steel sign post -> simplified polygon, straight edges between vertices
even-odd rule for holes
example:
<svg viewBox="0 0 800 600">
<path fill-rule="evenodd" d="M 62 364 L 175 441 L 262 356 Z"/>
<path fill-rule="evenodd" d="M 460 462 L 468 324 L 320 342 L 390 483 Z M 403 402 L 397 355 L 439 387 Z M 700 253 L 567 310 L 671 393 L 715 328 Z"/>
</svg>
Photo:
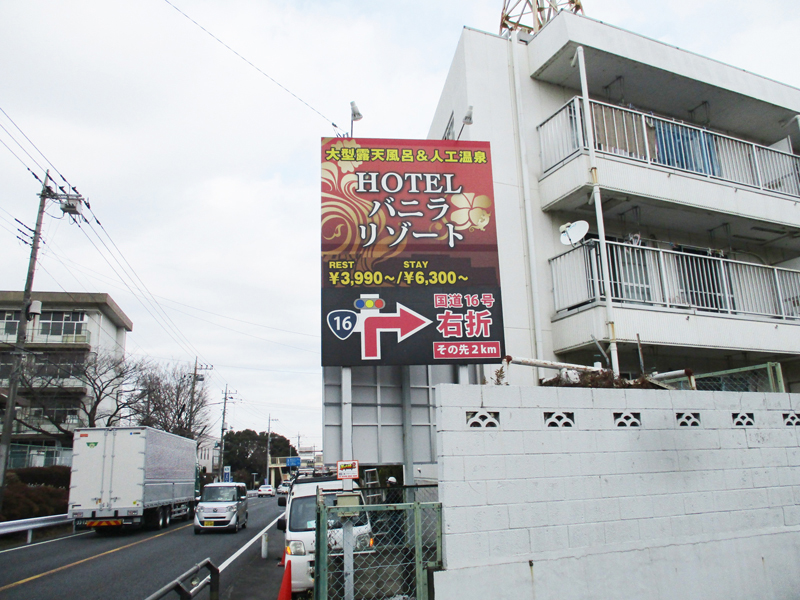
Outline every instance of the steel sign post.
<svg viewBox="0 0 800 600">
<path fill-rule="evenodd" d="M 322 138 L 322 366 L 477 364 L 500 363 L 505 354 L 490 149 L 488 142 L 440 140 L 409 140 Z"/>
</svg>

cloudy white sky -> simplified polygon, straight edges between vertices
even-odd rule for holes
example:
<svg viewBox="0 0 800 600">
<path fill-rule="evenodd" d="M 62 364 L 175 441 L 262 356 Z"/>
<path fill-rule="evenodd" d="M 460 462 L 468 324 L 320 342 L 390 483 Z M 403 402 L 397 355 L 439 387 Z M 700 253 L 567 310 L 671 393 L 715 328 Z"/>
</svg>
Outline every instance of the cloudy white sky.
<svg viewBox="0 0 800 600">
<path fill-rule="evenodd" d="M 223 47 L 164 0 L 0 0 L 0 105 L 66 178 L 90 200 L 93 212 L 181 334 L 172 333 L 126 285 L 77 226 L 48 216 L 44 230 L 46 244 L 34 286 L 36 290 L 109 292 L 135 324 L 127 342 L 130 354 L 184 363 L 189 371 L 196 355 L 215 369 L 208 381 L 212 402 L 220 402 L 225 384 L 237 393 L 227 422 L 235 429 L 266 430 L 268 414 L 278 420 L 273 429 L 306 445 L 321 445 L 321 370 L 319 366 L 319 137 L 334 134 L 330 122 L 349 128 L 349 101 L 356 100 L 365 118 L 356 124 L 357 137 L 425 137 L 463 25 L 497 33 L 502 0 L 408 0 L 367 2 L 352 0 L 169 0 L 177 7 L 325 116 L 324 118 Z M 583 0 L 587 15 L 800 88 L 800 14 L 794 2 L 760 6 L 751 0 Z M 0 290 L 23 288 L 29 249 L 16 240 L 14 217 L 33 226 L 39 185 L 15 156 L 0 145 Z M 0 112 L 0 124 L 14 133 L 43 168 L 48 166 Z M 41 170 L 0 128 L 0 136 L 29 167 Z M 212 406 L 211 419 L 219 429 L 221 406 Z"/>
</svg>

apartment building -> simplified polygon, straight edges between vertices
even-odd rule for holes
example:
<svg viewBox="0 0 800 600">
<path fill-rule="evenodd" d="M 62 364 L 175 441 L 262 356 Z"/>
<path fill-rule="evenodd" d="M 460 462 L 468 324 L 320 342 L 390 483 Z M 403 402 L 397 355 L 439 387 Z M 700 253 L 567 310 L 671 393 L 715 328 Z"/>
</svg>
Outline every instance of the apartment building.
<svg viewBox="0 0 800 600">
<path fill-rule="evenodd" d="M 620 374 L 633 378 L 645 372 L 690 369 L 698 374 L 735 370 L 768 363 L 781 364 L 783 381 L 771 387 L 717 386 L 738 391 L 800 391 L 800 149 L 800 90 L 720 62 L 564 10 L 534 35 L 520 30 L 504 36 L 464 28 L 427 137 L 490 141 L 506 346 L 509 355 L 589 365 L 606 362 L 597 345 L 608 355 L 614 340 Z M 436 386 L 442 383 L 474 384 L 492 380 L 497 365 L 477 369 L 452 365 L 352 367 L 345 384 L 341 368 L 324 367 L 325 463 L 340 459 L 346 446 L 365 464 L 405 463 L 407 479 L 437 477 Z M 505 381 L 514 385 L 531 386 L 556 372 L 511 365 Z M 562 226 L 587 221 L 588 234 L 564 246 Z M 473 123 L 463 127 L 461 119 L 473 107 Z M 581 62 L 586 75 L 586 98 L 581 85 Z M 352 395 L 343 401 L 342 388 Z"/>
<path fill-rule="evenodd" d="M 800 390 L 800 89 L 565 11 L 534 35 L 521 31 L 501 36 L 464 28 L 428 137 L 453 139 L 469 106 L 474 108 L 474 124 L 463 128 L 462 139 L 491 141 L 507 351 L 514 355 L 590 365 L 603 359 L 595 339 L 606 352 L 615 340 L 620 373 L 636 376 L 642 369 L 661 372 L 689 368 L 698 373 L 735 369 L 772 361 L 782 363 L 786 391 Z M 589 222 L 585 238 L 562 245 L 562 227 L 580 221 Z M 534 372 L 524 367 L 511 367 L 510 382 L 533 385 Z"/>
<path fill-rule="evenodd" d="M 69 374 L 70 365 L 83 360 L 91 354 L 119 357 L 124 356 L 126 336 L 132 329 L 132 322 L 108 294 L 99 293 L 34 292 L 32 298 L 42 303 L 42 314 L 33 323 L 29 323 L 26 347 L 29 357 L 45 376 L 50 372 L 54 378 L 52 387 L 39 392 L 39 401 L 33 401 L 29 391 L 22 386 L 19 393 L 17 414 L 30 428 L 17 421 L 13 429 L 12 466 L 18 453 L 31 454 L 29 446 L 45 446 L 51 454 L 33 462 L 50 464 L 68 461 L 69 453 L 60 449 L 63 445 L 70 446 L 71 442 L 67 433 L 86 424 L 77 406 L 92 392 L 85 384 Z M 23 297 L 22 292 L 0 291 L 0 388 L 7 390 L 13 358 L 11 350 L 16 338 Z M 47 401 L 42 403 L 41 393 L 48 394 Z M 37 448 L 37 456 L 42 454 Z"/>
</svg>

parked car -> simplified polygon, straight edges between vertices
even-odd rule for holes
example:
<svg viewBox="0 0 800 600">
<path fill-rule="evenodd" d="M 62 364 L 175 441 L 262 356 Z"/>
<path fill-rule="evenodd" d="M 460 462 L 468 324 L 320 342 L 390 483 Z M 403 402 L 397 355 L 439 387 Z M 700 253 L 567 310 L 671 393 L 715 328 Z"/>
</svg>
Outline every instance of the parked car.
<svg viewBox="0 0 800 600">
<path fill-rule="evenodd" d="M 278 494 L 288 494 L 291 489 L 291 485 L 287 482 L 283 482 L 278 486 L 277 491 Z"/>
<path fill-rule="evenodd" d="M 342 482 L 335 477 L 308 477 L 295 480 L 288 498 L 278 497 L 278 506 L 286 506 L 286 512 L 277 520 L 277 529 L 285 532 L 285 543 L 287 562 L 291 559 L 292 566 L 291 577 L 291 588 L 293 593 L 302 592 L 313 589 L 314 581 L 314 551 L 316 535 L 316 496 L 318 487 L 322 492 L 323 500 L 327 506 L 335 505 L 337 493 L 341 492 L 343 487 Z M 353 533 L 356 553 L 373 552 L 372 530 L 367 513 L 363 512 L 354 522 Z M 331 554 L 342 554 L 342 523 L 337 519 L 330 519 L 329 524 L 328 539 Z"/>
<path fill-rule="evenodd" d="M 209 530 L 227 530 L 236 533 L 247 526 L 248 516 L 248 509 L 247 490 L 244 483 L 212 483 L 205 486 L 199 503 L 196 508 L 194 522 L 194 534 Z"/>
<path fill-rule="evenodd" d="M 258 488 L 257 493 L 258 497 L 267 496 L 275 496 L 276 494 L 275 490 L 272 485 L 264 484 Z"/>
</svg>

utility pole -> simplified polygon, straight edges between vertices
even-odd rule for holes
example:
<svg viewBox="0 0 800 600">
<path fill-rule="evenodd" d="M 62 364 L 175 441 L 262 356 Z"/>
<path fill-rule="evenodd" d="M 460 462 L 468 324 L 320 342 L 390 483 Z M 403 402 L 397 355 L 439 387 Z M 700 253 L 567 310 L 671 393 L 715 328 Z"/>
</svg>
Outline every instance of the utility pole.
<svg viewBox="0 0 800 600">
<path fill-rule="evenodd" d="M 188 430 L 190 439 L 194 439 L 193 427 L 195 411 L 195 396 L 196 382 L 204 380 L 204 376 L 197 373 L 198 370 L 209 370 L 213 369 L 213 365 L 198 365 L 198 359 L 196 356 L 194 370 L 192 376 L 190 398 L 190 407 L 188 421 Z"/>
<path fill-rule="evenodd" d="M 49 175 L 49 169 L 45 175 L 41 191 L 36 223 L 31 246 L 31 250 L 20 318 L 18 323 L 16 343 L 13 352 L 13 360 L 12 369 L 9 376 L 9 388 L 6 403 L 2 431 L 0 438 L 0 512 L 2 512 L 3 501 L 6 484 L 6 473 L 10 452 L 11 437 L 15 413 L 19 382 L 23 361 L 23 357 L 27 335 L 28 312 L 31 302 L 32 289 L 40 241 L 43 218 L 47 199 L 52 197 L 52 192 L 47 186 Z"/>
<path fill-rule="evenodd" d="M 267 439 L 266 462 L 266 483 L 271 485 L 272 481 L 270 475 L 270 465 L 271 461 L 270 452 L 271 425 L 271 412 L 268 416 L 268 435 Z"/>
<path fill-rule="evenodd" d="M 218 470 L 218 475 L 221 482 L 223 478 L 224 448 L 225 434 L 225 425 L 226 411 L 228 396 L 228 387 L 226 383 L 225 389 L 224 396 L 222 420 L 221 429 L 220 452 L 220 458 Z"/>
</svg>

